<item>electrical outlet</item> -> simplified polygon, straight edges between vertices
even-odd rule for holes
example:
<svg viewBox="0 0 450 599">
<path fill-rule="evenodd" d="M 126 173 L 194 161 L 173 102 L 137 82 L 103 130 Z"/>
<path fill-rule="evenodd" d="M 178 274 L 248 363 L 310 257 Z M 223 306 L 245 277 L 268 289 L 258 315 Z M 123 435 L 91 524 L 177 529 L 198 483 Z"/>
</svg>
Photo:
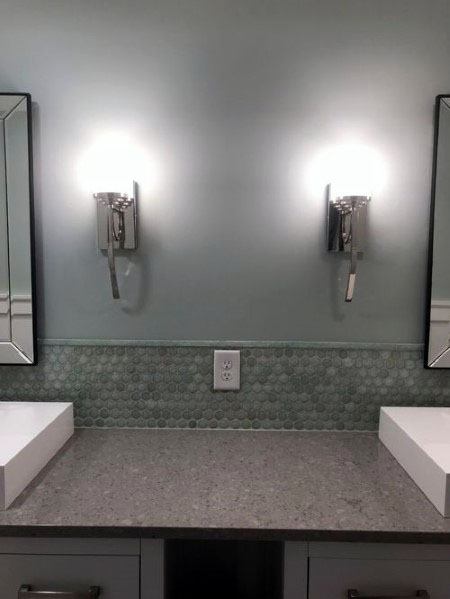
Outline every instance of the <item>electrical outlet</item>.
<svg viewBox="0 0 450 599">
<path fill-rule="evenodd" d="M 214 390 L 240 390 L 240 350 L 214 350 Z"/>
</svg>

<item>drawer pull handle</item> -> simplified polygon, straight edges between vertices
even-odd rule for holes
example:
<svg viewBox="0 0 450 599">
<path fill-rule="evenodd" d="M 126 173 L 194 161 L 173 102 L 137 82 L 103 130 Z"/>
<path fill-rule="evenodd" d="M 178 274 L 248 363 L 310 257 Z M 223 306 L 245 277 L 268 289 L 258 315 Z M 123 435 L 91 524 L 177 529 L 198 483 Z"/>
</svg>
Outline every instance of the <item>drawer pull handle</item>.
<svg viewBox="0 0 450 599">
<path fill-rule="evenodd" d="M 430 599 L 428 592 L 424 590 L 419 590 L 413 595 L 408 597 L 402 596 L 379 596 L 375 597 L 363 596 L 359 594 L 357 590 L 348 590 L 347 599 L 416 599 L 414 598 Z"/>
<path fill-rule="evenodd" d="M 42 590 L 38 591 L 32 589 L 30 585 L 22 585 L 19 590 L 18 595 L 18 599 L 98 599 L 100 596 L 100 587 L 93 586 L 89 588 L 87 592 L 72 592 L 56 591 Z"/>
</svg>

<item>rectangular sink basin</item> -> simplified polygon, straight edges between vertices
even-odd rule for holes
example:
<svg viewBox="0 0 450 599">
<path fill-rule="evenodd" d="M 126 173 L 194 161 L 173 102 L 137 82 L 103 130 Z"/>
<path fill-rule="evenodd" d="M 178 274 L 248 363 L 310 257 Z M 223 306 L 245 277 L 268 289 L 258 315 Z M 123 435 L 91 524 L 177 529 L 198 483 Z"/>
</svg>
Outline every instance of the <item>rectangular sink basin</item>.
<svg viewBox="0 0 450 599">
<path fill-rule="evenodd" d="M 382 407 L 380 415 L 379 438 L 438 510 L 445 517 L 450 517 L 450 408 L 404 407 Z"/>
<path fill-rule="evenodd" d="M 73 408 L 72 403 L 40 402 L 12 402 L 0 401 L 0 509 L 5 510 L 57 452 L 72 435 L 74 431 Z"/>
</svg>

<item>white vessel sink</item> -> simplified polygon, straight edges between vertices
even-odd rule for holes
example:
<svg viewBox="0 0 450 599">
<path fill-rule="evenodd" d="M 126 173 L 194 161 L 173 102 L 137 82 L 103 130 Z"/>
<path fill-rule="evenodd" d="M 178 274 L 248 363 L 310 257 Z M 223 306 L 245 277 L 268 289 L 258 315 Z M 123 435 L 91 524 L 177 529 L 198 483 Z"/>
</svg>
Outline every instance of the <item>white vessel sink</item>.
<svg viewBox="0 0 450 599">
<path fill-rule="evenodd" d="M 402 407 L 382 407 L 380 416 L 379 438 L 443 516 L 450 517 L 450 408 Z"/>
<path fill-rule="evenodd" d="M 10 402 L 0 401 L 0 509 L 6 509 L 57 452 L 71 436 L 74 430 L 73 415 L 73 407 L 71 403 L 39 402 Z"/>
</svg>

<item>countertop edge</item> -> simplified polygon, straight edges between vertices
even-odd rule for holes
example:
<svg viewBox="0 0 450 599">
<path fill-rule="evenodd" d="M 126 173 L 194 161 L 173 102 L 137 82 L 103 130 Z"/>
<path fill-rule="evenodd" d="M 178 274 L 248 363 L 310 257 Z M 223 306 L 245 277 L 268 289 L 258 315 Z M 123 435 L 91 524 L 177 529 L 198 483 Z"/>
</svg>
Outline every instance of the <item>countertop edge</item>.
<svg viewBox="0 0 450 599">
<path fill-rule="evenodd" d="M 286 541 L 313 542 L 354 542 L 377 543 L 432 544 L 450 544 L 450 532 L 392 531 L 326 530 L 307 529 L 299 530 L 278 529 L 196 528 L 149 527 L 109 526 L 32 526 L 2 525 L 0 529 L 0 537 L 30 537 L 89 538 L 137 538 L 219 540 Z"/>
</svg>

